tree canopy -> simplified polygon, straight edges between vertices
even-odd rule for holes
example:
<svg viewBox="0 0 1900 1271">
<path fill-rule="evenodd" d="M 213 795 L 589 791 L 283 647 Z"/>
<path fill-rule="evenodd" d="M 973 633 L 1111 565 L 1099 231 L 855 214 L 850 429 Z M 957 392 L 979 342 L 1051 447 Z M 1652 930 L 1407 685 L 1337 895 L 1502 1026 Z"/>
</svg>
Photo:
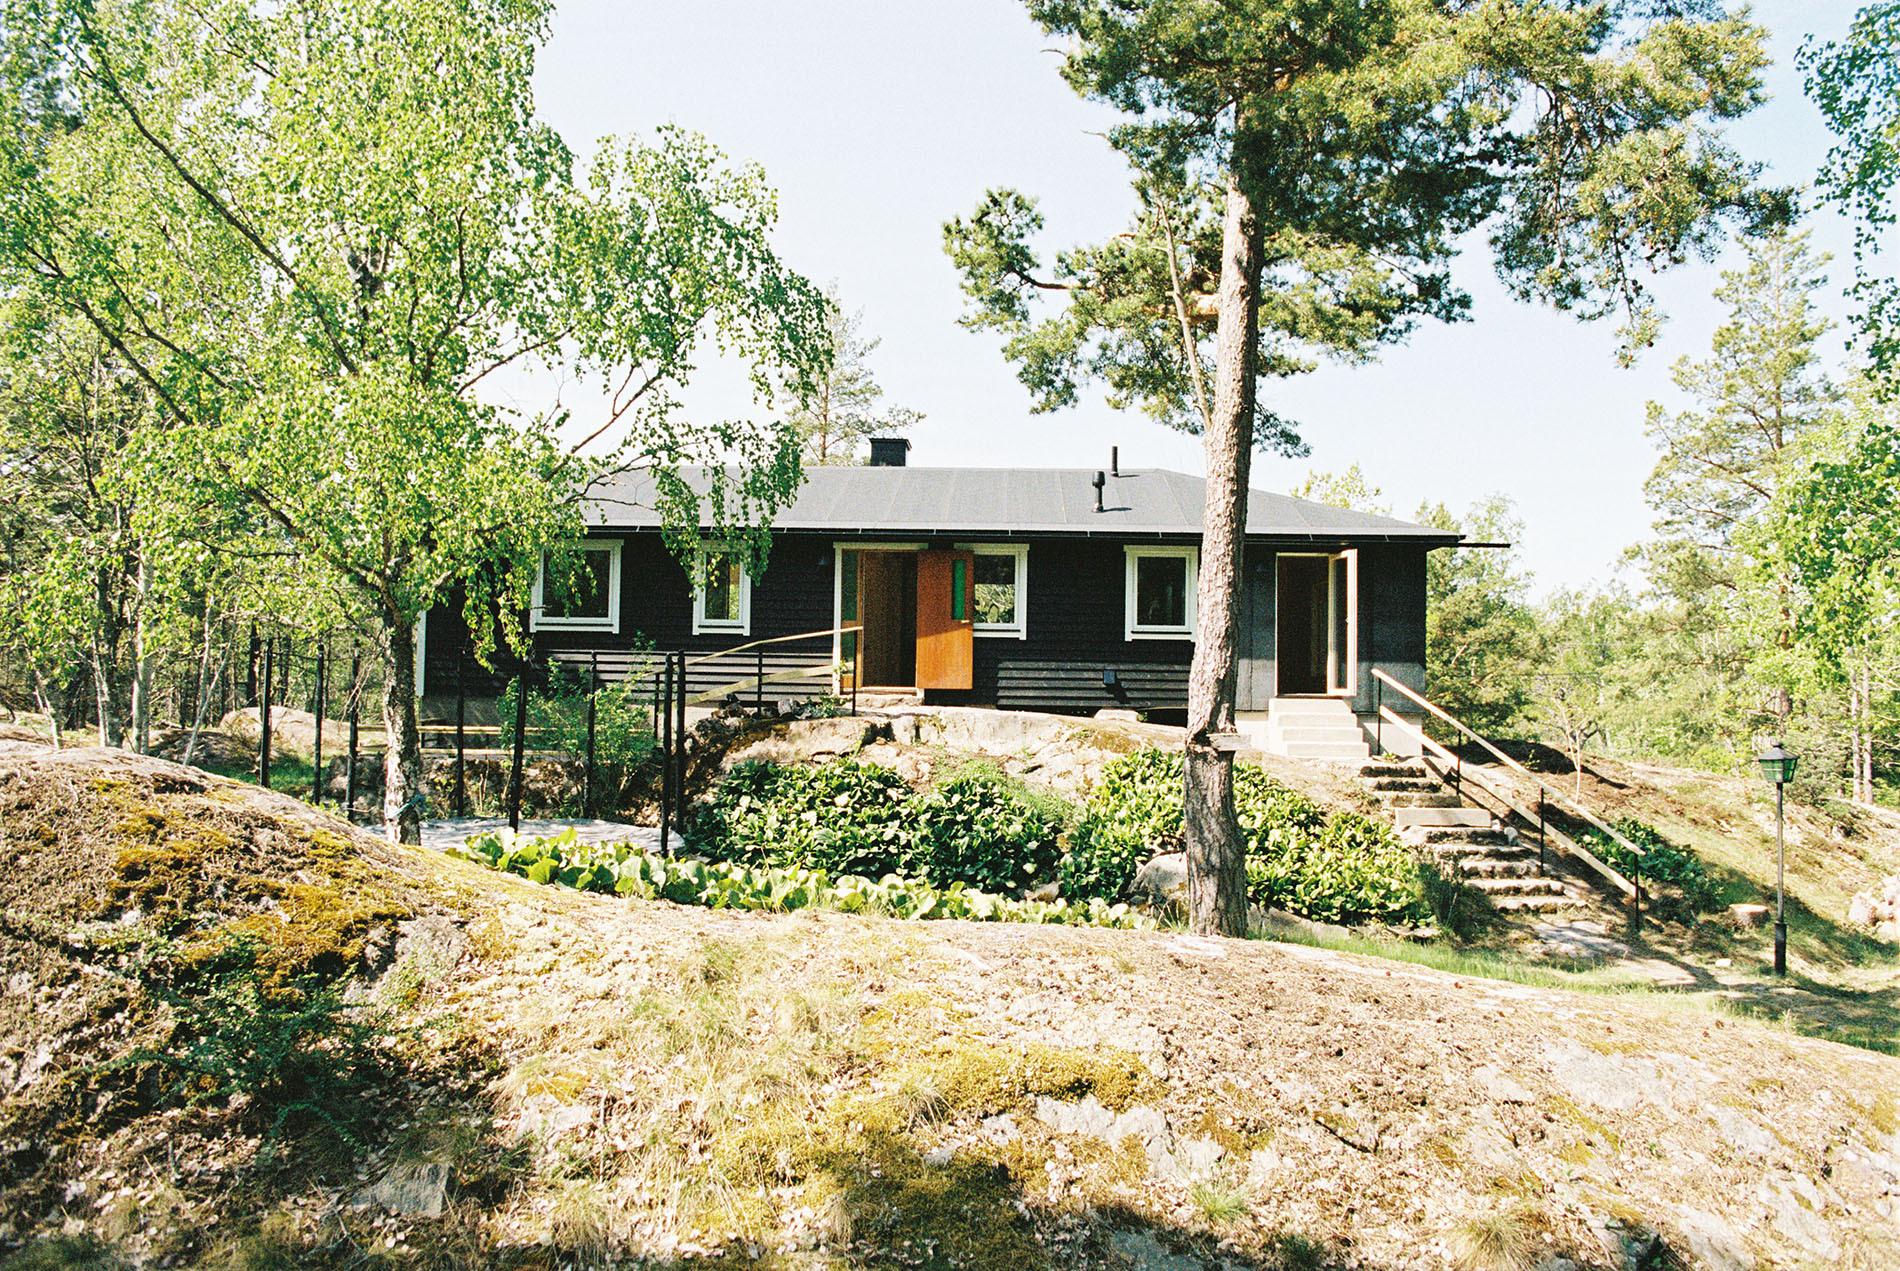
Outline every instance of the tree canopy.
<svg viewBox="0 0 1900 1271">
<path fill-rule="evenodd" d="M 362 626 L 383 649 L 390 735 L 389 812 L 412 833 L 418 764 L 408 665 L 415 621 L 459 583 L 478 641 L 525 608 L 538 563 L 579 531 L 578 499 L 589 480 L 610 468 L 651 467 L 676 541 L 707 520 L 738 533 L 787 497 L 797 482 L 797 439 L 780 423 L 687 420 L 677 397 L 709 345 L 745 362 L 762 408 L 807 397 L 829 362 L 828 301 L 770 248 L 777 201 L 757 167 L 732 165 L 703 138 L 665 127 L 648 140 L 608 139 L 586 165 L 534 113 L 530 78 L 551 7 L 542 0 L 340 0 L 285 5 L 249 0 L 7 0 L 0 70 L 0 288 L 87 323 L 151 399 L 150 426 L 134 430 L 118 463 L 148 540 L 188 539 L 209 523 L 230 529 L 220 549 L 269 560 L 312 620 Z M 606 396 L 598 415 L 508 412 L 482 393 L 494 372 L 533 357 L 556 358 Z M 714 463 L 711 491 L 688 486 L 681 470 L 696 459 Z"/>
</svg>

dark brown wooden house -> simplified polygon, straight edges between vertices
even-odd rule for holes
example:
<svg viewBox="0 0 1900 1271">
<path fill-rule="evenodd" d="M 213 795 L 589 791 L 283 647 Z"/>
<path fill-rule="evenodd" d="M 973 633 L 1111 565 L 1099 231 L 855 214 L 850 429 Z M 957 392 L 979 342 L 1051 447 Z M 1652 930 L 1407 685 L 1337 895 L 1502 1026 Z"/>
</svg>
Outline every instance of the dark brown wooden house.
<svg viewBox="0 0 1900 1271">
<path fill-rule="evenodd" d="M 531 617 L 538 652 L 595 667 L 609 680 L 640 664 L 639 648 L 743 652 L 696 665 L 694 691 L 710 692 L 764 668 L 767 695 L 777 700 L 859 690 L 914 690 L 927 702 L 1086 714 L 1119 706 L 1165 718 L 1182 712 L 1195 633 L 1202 480 L 1170 471 L 915 467 L 905 464 L 906 442 L 876 442 L 871 466 L 816 468 L 774 523 L 768 562 L 755 576 L 706 538 L 706 583 L 699 587 L 662 542 L 650 484 L 640 477 L 618 478 L 591 491 L 583 579 L 560 596 L 544 584 Z M 1459 541 L 1451 532 L 1254 490 L 1249 501 L 1239 687 L 1242 726 L 1274 750 L 1317 757 L 1357 758 L 1376 713 L 1373 667 L 1423 690 L 1426 553 Z M 446 606 L 429 615 L 419 664 L 424 698 L 436 707 L 467 668 L 459 620 Z"/>
</svg>

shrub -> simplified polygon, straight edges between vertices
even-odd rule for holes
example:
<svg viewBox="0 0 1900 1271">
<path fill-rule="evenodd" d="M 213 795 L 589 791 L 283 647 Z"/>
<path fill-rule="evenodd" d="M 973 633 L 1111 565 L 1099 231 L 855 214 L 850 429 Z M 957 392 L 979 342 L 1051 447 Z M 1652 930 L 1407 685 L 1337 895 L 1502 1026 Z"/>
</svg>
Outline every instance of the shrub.
<svg viewBox="0 0 1900 1271">
<path fill-rule="evenodd" d="M 1178 849 L 1183 829 L 1183 756 L 1178 752 L 1149 748 L 1115 759 L 1104 767 L 1086 802 L 1068 850 L 1058 865 L 1062 894 L 1072 897 L 1118 898 L 1125 895 L 1141 865 L 1158 851 Z"/>
<path fill-rule="evenodd" d="M 1085 902 L 1018 900 L 954 884 L 941 888 L 923 880 L 891 874 L 877 880 L 796 867 L 753 867 L 739 862 L 665 858 L 625 844 L 583 844 L 571 829 L 549 838 L 523 839 L 505 830 L 475 836 L 449 854 L 542 883 L 566 885 L 581 890 L 710 907 L 779 912 L 813 908 L 913 919 L 949 918 L 1041 924 L 1138 928 L 1152 923 L 1127 907 L 1092 899 Z"/>
<path fill-rule="evenodd" d="M 1633 817 L 1625 817 L 1610 823 L 1615 830 L 1644 851 L 1640 861 L 1640 875 L 1646 889 L 1653 883 L 1660 882 L 1676 889 L 1693 911 L 1704 911 L 1716 907 L 1720 902 L 1719 887 L 1698 857 L 1689 849 L 1668 840 L 1654 827 Z M 1585 845 L 1613 868 L 1629 877 L 1639 869 L 1639 862 L 1628 849 L 1600 831 L 1591 828 L 1583 836 Z"/>
<path fill-rule="evenodd" d="M 1387 826 L 1352 812 L 1331 812 L 1254 766 L 1238 766 L 1235 773 L 1235 813 L 1247 842 L 1248 894 L 1253 901 L 1324 921 L 1414 920 L 1426 911 L 1418 861 Z M 1174 850 L 1183 833 L 1182 789 L 1184 760 L 1180 753 L 1148 749 L 1110 762 L 1090 795 L 1059 872 L 1065 896 L 1115 898 L 1123 895 L 1140 866 L 1157 850 Z"/>
<path fill-rule="evenodd" d="M 1053 877 L 1070 815 L 1068 807 L 1059 800 L 1037 795 L 993 768 L 974 767 L 953 774 L 913 802 L 911 817 L 912 842 L 907 871 L 941 886 L 959 882 L 988 890 L 1013 893 Z"/>
<path fill-rule="evenodd" d="M 715 783 L 707 799 L 694 810 L 683 832 L 693 849 L 721 859 L 878 876 L 898 871 L 910 854 L 909 789 L 895 771 L 879 765 L 843 758 L 813 766 L 780 765 L 758 760 L 737 765 Z"/>
<path fill-rule="evenodd" d="M 655 750 L 650 706 L 641 700 L 638 682 L 632 676 L 593 689 L 596 788 L 606 792 L 605 802 L 618 806 L 636 772 Z M 558 663 L 545 687 L 529 686 L 526 744 L 581 759 L 587 748 L 587 709 L 590 677 L 586 671 L 569 663 Z M 519 678 L 508 683 L 497 704 L 500 718 L 499 747 L 505 752 L 513 746 Z"/>
</svg>

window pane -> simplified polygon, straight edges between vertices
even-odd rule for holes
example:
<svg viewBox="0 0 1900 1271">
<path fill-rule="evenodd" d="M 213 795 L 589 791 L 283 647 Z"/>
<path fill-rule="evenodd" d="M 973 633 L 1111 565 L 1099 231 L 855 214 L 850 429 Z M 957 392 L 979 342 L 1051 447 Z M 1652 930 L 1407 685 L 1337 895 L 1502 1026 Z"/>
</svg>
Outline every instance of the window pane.
<svg viewBox="0 0 1900 1271">
<path fill-rule="evenodd" d="M 708 557 L 708 572 L 704 585 L 703 612 L 705 621 L 735 623 L 739 621 L 739 563 L 731 558 L 722 554 Z"/>
<path fill-rule="evenodd" d="M 611 548 L 584 548 L 580 559 L 565 565 L 551 565 L 546 576 L 543 611 L 548 617 L 605 620 L 609 615 L 609 588 L 611 576 Z"/>
<path fill-rule="evenodd" d="M 1183 557 L 1165 556 L 1141 556 L 1136 560 L 1136 624 L 1143 627 L 1184 627 L 1186 623 L 1186 576 L 1187 562 Z"/>
<path fill-rule="evenodd" d="M 961 622 L 966 620 L 968 612 L 968 584 L 967 563 L 963 558 L 959 557 L 952 560 L 951 601 L 951 617 L 953 621 Z"/>
<path fill-rule="evenodd" d="M 1016 558 L 1012 555 L 980 554 L 975 557 L 975 609 L 977 622 L 989 624 L 1013 624 L 1017 621 Z"/>
</svg>

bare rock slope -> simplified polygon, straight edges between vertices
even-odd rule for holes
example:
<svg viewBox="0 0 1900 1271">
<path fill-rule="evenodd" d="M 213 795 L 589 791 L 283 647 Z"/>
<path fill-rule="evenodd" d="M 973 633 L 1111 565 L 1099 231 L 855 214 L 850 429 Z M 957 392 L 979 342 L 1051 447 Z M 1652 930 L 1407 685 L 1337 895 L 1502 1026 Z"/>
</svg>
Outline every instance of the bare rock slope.
<svg viewBox="0 0 1900 1271">
<path fill-rule="evenodd" d="M 289 800 L 154 760 L 88 751 L 4 757 L 0 823 L 11 868 L 0 876 L 0 1238 L 22 1265 L 687 1266 L 726 1260 L 790 1266 L 1157 1267 L 1895 1266 L 1900 1061 L 1657 999 L 1562 993 L 1291 946 L 1136 933 L 717 912 L 583 895 L 380 844 Z M 244 1061 L 281 1043 L 276 1066 Z M 317 987 L 342 977 L 347 999 Z"/>
</svg>

